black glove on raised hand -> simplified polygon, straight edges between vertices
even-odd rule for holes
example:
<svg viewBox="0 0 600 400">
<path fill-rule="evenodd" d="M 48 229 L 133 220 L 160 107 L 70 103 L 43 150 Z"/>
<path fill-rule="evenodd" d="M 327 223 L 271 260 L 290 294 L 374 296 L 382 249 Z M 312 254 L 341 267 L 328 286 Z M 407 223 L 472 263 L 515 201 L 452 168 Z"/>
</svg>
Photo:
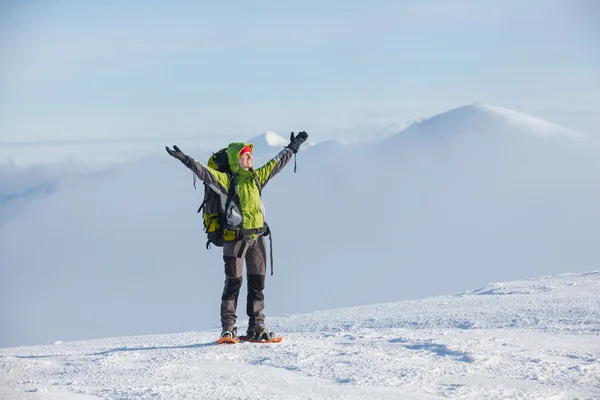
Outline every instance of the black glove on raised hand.
<svg viewBox="0 0 600 400">
<path fill-rule="evenodd" d="M 292 150 L 295 155 L 298 151 L 301 145 L 307 140 L 308 136 L 307 132 L 303 131 L 300 131 L 295 137 L 293 132 L 291 133 L 290 138 L 290 143 L 286 147 Z"/>
<path fill-rule="evenodd" d="M 188 156 L 181 151 L 175 144 L 172 151 L 167 145 L 166 150 L 169 155 L 180 160 L 180 161 L 185 163 L 187 161 L 188 157 Z"/>
</svg>

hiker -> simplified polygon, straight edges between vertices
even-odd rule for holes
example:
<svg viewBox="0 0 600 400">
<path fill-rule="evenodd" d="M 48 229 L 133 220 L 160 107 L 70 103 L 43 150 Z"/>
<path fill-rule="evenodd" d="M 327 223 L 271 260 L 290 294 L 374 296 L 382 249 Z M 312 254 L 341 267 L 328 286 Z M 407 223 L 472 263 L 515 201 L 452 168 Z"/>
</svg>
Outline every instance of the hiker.
<svg viewBox="0 0 600 400">
<path fill-rule="evenodd" d="M 222 295 L 220 312 L 222 328 L 221 338 L 237 338 L 236 318 L 237 300 L 242 284 L 242 273 L 244 259 L 246 263 L 247 275 L 247 302 L 246 309 L 249 320 L 247 336 L 260 340 L 270 340 L 276 335 L 266 329 L 264 318 L 264 297 L 263 293 L 266 271 L 266 242 L 264 236 L 270 233 L 264 219 L 264 208 L 260 195 L 262 188 L 288 163 L 308 137 L 307 133 L 303 131 L 294 136 L 292 131 L 290 143 L 273 158 L 260 168 L 253 169 L 253 144 L 238 142 L 230 143 L 226 150 L 228 165 L 231 174 L 203 165 L 184 153 L 175 145 L 172 150 L 166 147 L 168 153 L 179 160 L 207 185 L 221 196 L 224 205 L 231 189 L 235 189 L 237 198 L 229 202 L 225 211 L 226 221 L 224 229 L 223 254 L 226 278 Z"/>
</svg>

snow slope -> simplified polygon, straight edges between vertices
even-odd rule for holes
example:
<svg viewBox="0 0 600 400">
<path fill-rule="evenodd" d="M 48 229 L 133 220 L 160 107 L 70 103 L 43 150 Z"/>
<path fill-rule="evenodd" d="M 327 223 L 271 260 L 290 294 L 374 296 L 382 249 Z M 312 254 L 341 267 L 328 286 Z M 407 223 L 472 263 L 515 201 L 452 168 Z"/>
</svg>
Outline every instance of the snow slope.
<svg viewBox="0 0 600 400">
<path fill-rule="evenodd" d="M 270 345 L 248 344 L 215 346 L 218 330 L 155 336 L 126 337 L 38 346 L 0 349 L 0 398 L 5 399 L 270 399 L 443 399 L 598 399 L 600 395 L 600 273 L 596 272 L 547 276 L 529 280 L 494 284 L 458 295 L 315 312 L 269 319 L 270 327 L 285 336 L 283 343 Z"/>
<path fill-rule="evenodd" d="M 478 135 L 482 134 L 503 136 L 510 135 L 521 135 L 537 137 L 558 137 L 582 139 L 586 136 L 571 129 L 519 112 L 507 108 L 481 103 L 475 103 L 444 112 L 429 118 L 415 122 L 402 131 L 391 137 L 417 135 L 469 135 L 473 134 Z"/>
</svg>

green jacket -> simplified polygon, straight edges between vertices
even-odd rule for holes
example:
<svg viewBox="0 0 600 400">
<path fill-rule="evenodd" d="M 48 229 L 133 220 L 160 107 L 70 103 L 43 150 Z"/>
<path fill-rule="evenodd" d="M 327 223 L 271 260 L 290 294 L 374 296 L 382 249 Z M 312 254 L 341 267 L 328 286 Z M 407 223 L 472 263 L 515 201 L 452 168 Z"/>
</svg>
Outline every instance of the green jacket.
<svg viewBox="0 0 600 400">
<path fill-rule="evenodd" d="M 293 154 L 292 150 L 285 148 L 263 166 L 257 169 L 245 170 L 239 166 L 239 156 L 242 149 L 248 145 L 253 151 L 255 145 L 241 142 L 235 142 L 228 145 L 227 152 L 230 168 L 237 182 L 237 188 L 239 203 L 235 201 L 231 202 L 230 208 L 226 212 L 227 222 L 226 227 L 239 227 L 245 229 L 255 229 L 264 227 L 264 210 L 256 180 L 260 183 L 262 189 L 271 178 L 281 171 L 291 158 Z M 225 202 L 231 183 L 228 173 L 221 172 L 200 163 L 189 157 L 184 164 L 194 172 L 198 178 L 206 183 L 214 190 L 221 195 L 222 201 Z"/>
</svg>

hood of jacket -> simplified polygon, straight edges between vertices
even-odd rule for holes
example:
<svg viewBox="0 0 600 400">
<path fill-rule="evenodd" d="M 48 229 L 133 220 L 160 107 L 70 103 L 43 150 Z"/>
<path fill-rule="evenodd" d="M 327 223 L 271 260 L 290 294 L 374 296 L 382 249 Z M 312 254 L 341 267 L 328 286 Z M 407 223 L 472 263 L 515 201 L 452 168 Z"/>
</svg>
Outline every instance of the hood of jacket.
<svg viewBox="0 0 600 400">
<path fill-rule="evenodd" d="M 239 162 L 240 152 L 244 147 L 249 146 L 252 152 L 254 149 L 254 145 L 249 143 L 239 142 L 233 142 L 228 145 L 227 149 L 227 153 L 229 165 L 231 170 L 234 174 L 242 176 L 247 175 L 251 177 L 252 173 L 240 167 Z"/>
</svg>

